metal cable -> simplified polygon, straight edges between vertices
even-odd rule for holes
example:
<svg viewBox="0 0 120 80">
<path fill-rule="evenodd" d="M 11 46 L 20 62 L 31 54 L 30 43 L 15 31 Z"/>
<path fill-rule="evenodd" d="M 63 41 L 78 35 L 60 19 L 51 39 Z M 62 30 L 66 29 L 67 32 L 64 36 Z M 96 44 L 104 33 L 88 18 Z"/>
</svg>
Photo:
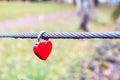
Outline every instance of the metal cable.
<svg viewBox="0 0 120 80">
<path fill-rule="evenodd" d="M 64 33 L 45 33 L 40 37 L 43 39 L 50 39 L 48 38 L 55 39 L 82 39 L 87 38 L 88 39 L 93 38 L 108 39 L 120 39 L 120 32 L 73 32 L 67 33 L 68 32 Z M 11 34 L 0 34 L 0 38 L 20 38 L 24 39 L 29 38 L 33 39 L 37 38 L 38 34 L 39 33 L 21 33 L 13 34 L 9 33 Z"/>
</svg>

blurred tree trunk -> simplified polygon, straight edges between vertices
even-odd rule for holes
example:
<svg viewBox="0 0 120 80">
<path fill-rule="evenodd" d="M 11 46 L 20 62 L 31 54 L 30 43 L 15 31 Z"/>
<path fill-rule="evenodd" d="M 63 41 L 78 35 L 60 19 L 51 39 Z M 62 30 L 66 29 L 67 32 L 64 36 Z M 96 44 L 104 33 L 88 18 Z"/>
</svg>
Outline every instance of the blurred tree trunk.
<svg viewBox="0 0 120 80">
<path fill-rule="evenodd" d="M 55 2 L 62 3 L 65 1 L 63 0 L 55 0 Z"/>
<path fill-rule="evenodd" d="M 98 6 L 99 2 L 98 0 L 94 0 L 95 7 L 96 6 Z"/>
<path fill-rule="evenodd" d="M 117 5 L 117 7 L 113 13 L 112 15 L 112 19 L 115 21 L 116 21 L 117 24 L 120 24 L 120 1 Z"/>
<path fill-rule="evenodd" d="M 120 1 L 117 8 L 117 23 L 120 24 Z"/>
<path fill-rule="evenodd" d="M 79 18 L 80 18 L 80 28 L 85 31 L 89 31 L 88 28 L 88 24 L 89 18 L 93 18 L 94 16 L 94 6 L 95 8 L 94 0 L 76 0 L 77 9 Z"/>
<path fill-rule="evenodd" d="M 76 5 L 76 0 L 73 0 L 73 4 Z"/>
</svg>

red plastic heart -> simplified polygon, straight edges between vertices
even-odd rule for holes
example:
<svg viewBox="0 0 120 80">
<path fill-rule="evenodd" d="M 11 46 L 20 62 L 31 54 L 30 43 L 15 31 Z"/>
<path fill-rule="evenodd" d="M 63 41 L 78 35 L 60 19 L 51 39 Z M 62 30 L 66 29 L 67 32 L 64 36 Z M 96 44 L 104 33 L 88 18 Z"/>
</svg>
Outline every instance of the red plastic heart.
<svg viewBox="0 0 120 80">
<path fill-rule="evenodd" d="M 50 54 L 52 50 L 52 45 L 51 41 L 50 41 L 44 40 L 46 41 L 38 42 L 33 46 L 33 50 L 36 56 L 41 59 L 44 60 L 46 60 Z"/>
</svg>

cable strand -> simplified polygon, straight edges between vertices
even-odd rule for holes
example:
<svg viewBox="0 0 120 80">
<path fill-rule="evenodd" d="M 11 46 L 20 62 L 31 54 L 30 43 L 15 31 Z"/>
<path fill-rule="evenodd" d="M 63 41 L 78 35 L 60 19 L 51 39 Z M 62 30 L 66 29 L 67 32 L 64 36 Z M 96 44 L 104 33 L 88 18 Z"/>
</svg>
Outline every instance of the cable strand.
<svg viewBox="0 0 120 80">
<path fill-rule="evenodd" d="M 50 39 L 48 38 L 55 39 L 82 39 L 86 38 L 89 39 L 93 38 L 106 39 L 120 39 L 120 32 L 73 32 L 67 33 L 68 32 L 64 33 L 44 33 L 41 38 L 44 39 Z M 14 39 L 20 38 L 24 39 L 28 38 L 32 39 L 36 39 L 38 35 L 38 33 L 17 33 L 13 34 L 15 33 L 11 33 L 9 34 L 0 34 L 0 38 L 16 38 Z"/>
</svg>

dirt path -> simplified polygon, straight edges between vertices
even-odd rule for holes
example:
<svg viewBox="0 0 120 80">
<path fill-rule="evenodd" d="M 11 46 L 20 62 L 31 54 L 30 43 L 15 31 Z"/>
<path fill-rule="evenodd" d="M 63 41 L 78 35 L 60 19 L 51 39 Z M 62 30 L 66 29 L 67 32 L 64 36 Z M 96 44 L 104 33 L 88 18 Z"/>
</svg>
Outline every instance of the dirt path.
<svg viewBox="0 0 120 80">
<path fill-rule="evenodd" d="M 52 20 L 59 19 L 72 16 L 76 16 L 76 12 L 74 11 L 66 11 L 68 12 L 63 12 L 48 14 L 35 16 L 31 16 L 19 18 L 18 19 L 8 20 L 0 22 L 0 29 L 4 29 L 13 28 L 19 26 L 21 26 L 24 25 L 22 26 L 27 25 L 34 24 L 36 22 L 44 21 L 48 20 Z"/>
</svg>

